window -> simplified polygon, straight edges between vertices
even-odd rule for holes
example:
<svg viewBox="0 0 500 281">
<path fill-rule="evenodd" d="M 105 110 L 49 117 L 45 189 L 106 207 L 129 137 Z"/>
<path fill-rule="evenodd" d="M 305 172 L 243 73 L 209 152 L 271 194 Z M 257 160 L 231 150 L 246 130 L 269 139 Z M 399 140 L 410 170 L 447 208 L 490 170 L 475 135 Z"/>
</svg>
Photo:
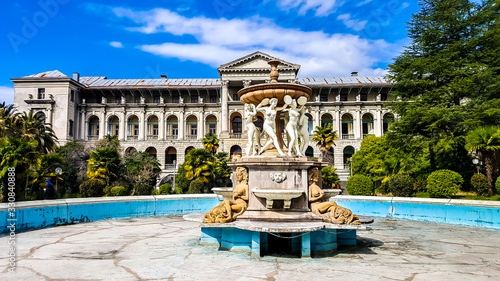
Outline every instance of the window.
<svg viewBox="0 0 500 281">
<path fill-rule="evenodd" d="M 348 96 L 347 93 L 341 93 L 340 96 L 340 101 L 346 101 L 348 100 Z"/>
<path fill-rule="evenodd" d="M 69 136 L 73 137 L 71 136 L 73 136 L 74 124 L 73 120 L 69 120 Z"/>
<path fill-rule="evenodd" d="M 116 104 L 120 104 L 121 102 L 121 97 L 115 97 L 115 102 Z"/>
<path fill-rule="evenodd" d="M 172 95 L 172 103 L 179 103 L 179 95 Z"/>
<path fill-rule="evenodd" d="M 154 96 L 153 101 L 155 104 L 159 104 L 160 102 L 160 96 Z"/>
<path fill-rule="evenodd" d="M 191 103 L 196 103 L 194 104 L 198 103 L 198 96 L 192 96 L 191 99 Z"/>
<path fill-rule="evenodd" d="M 141 100 L 141 98 L 139 97 L 135 97 L 134 99 L 134 103 L 139 104 L 140 104 Z"/>
<path fill-rule="evenodd" d="M 197 134 L 197 124 L 190 124 L 190 135 L 192 136 L 196 136 Z"/>
<path fill-rule="evenodd" d="M 217 96 L 215 95 L 210 95 L 209 100 L 210 103 L 217 103 Z"/>
<path fill-rule="evenodd" d="M 176 136 L 178 135 L 178 124 L 172 124 L 171 126 L 172 130 L 171 131 L 171 135 Z"/>
<path fill-rule="evenodd" d="M 366 101 L 368 100 L 368 96 L 367 93 L 360 93 L 360 101 Z"/>
<path fill-rule="evenodd" d="M 208 127 L 209 127 L 208 129 L 208 133 L 215 134 L 216 134 L 216 124 L 209 124 Z"/>
<path fill-rule="evenodd" d="M 233 101 L 240 101 L 240 98 L 238 94 L 236 93 L 234 94 L 233 95 Z"/>
<path fill-rule="evenodd" d="M 381 101 L 387 101 L 388 95 L 388 93 L 381 93 Z"/>
<path fill-rule="evenodd" d="M 263 131 L 263 118 L 259 116 L 257 116 L 257 120 L 255 122 L 254 120 L 254 125 L 259 128 L 262 133 Z"/>
<path fill-rule="evenodd" d="M 74 102 L 75 96 L 75 92 L 76 91 L 72 90 L 70 92 L 70 101 L 73 102 Z"/>
<path fill-rule="evenodd" d="M 148 128 L 148 136 L 158 136 L 158 118 L 155 116 L 150 116 L 152 117 L 148 118 L 147 124 Z"/>
<path fill-rule="evenodd" d="M 328 94 L 320 94 L 320 101 L 323 102 L 327 102 L 328 100 Z"/>
<path fill-rule="evenodd" d="M 45 88 L 39 88 L 38 91 L 38 99 L 45 99 Z"/>
<path fill-rule="evenodd" d="M 118 117 L 114 116 L 113 116 L 109 118 L 108 123 L 108 134 L 111 135 L 118 135 L 119 131 L 119 121 Z"/>
<path fill-rule="evenodd" d="M 242 121 L 241 117 L 237 116 L 233 118 L 232 125 L 232 132 L 235 133 L 241 133 L 242 131 Z"/>
<path fill-rule="evenodd" d="M 91 136 L 98 136 L 99 134 L 99 118 L 95 117 L 97 116 L 92 116 L 89 120 L 88 135 Z"/>
</svg>

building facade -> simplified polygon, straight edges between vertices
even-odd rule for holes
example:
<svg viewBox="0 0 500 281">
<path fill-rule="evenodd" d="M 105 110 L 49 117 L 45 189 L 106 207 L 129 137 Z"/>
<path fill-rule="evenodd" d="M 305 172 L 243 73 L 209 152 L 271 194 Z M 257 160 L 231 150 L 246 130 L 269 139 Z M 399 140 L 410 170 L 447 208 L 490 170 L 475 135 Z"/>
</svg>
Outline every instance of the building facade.
<svg viewBox="0 0 500 281">
<path fill-rule="evenodd" d="M 270 81 L 268 61 L 278 59 L 261 52 L 256 52 L 218 67 L 219 79 L 169 79 L 165 76 L 155 79 L 111 79 L 101 76 L 81 76 L 77 72 L 70 77 L 56 70 L 13 79 L 15 90 L 15 105 L 19 111 L 32 111 L 45 117 L 47 123 L 51 123 L 61 145 L 69 141 L 76 140 L 90 146 L 107 135 L 118 135 L 124 154 L 134 150 L 147 152 L 156 156 L 162 169 L 162 179 L 170 178 L 175 172 L 177 165 L 184 162 L 184 157 L 191 148 L 202 148 L 202 139 L 206 133 L 216 133 L 220 139 L 220 150 L 236 155 L 241 154 L 247 143 L 243 104 L 239 100 L 237 92 L 244 87 Z M 359 148 L 362 140 L 367 135 L 382 136 L 387 130 L 394 116 L 382 105 L 390 96 L 392 85 L 383 77 L 358 76 L 354 71 L 349 77 L 307 78 L 296 77 L 301 66 L 281 60 L 281 64 L 278 68 L 280 75 L 279 82 L 299 83 L 313 88 L 313 94 L 307 104 L 310 108 L 309 116 L 309 129 L 311 134 L 316 126 L 332 124 L 339 136 L 334 149 L 334 164 L 339 171 L 346 170 L 347 159 Z M 312 143 L 307 152 L 307 156 L 319 156 L 319 151 Z M 255 125 L 262 128 L 263 118 L 260 112 Z"/>
</svg>

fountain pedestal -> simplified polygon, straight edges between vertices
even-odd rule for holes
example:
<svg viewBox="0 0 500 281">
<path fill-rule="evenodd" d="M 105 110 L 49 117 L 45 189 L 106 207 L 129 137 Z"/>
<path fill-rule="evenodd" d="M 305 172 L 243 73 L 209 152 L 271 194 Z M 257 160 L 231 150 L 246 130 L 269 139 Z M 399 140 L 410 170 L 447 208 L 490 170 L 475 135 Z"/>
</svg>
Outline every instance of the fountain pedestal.
<svg viewBox="0 0 500 281">
<path fill-rule="evenodd" d="M 321 218 L 311 213 L 308 204 L 308 168 L 317 167 L 320 169 L 327 164 L 307 157 L 277 157 L 251 156 L 236 159 L 228 165 L 235 171 L 237 167 L 245 167 L 248 171 L 249 178 L 248 182 L 249 192 L 248 209 L 237 220 L 283 221 L 300 221 L 321 220 Z"/>
</svg>

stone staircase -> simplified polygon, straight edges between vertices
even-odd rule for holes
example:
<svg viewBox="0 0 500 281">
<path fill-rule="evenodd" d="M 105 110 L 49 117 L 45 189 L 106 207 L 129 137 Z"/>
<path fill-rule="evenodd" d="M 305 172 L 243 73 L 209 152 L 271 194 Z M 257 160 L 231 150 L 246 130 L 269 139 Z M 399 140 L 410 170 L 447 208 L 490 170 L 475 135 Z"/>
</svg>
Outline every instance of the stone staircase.
<svg viewBox="0 0 500 281">
<path fill-rule="evenodd" d="M 340 169 L 336 170 L 337 175 L 339 176 L 341 189 L 343 190 L 342 195 L 347 195 L 346 184 L 350 176 L 350 171 L 347 169 Z"/>
</svg>

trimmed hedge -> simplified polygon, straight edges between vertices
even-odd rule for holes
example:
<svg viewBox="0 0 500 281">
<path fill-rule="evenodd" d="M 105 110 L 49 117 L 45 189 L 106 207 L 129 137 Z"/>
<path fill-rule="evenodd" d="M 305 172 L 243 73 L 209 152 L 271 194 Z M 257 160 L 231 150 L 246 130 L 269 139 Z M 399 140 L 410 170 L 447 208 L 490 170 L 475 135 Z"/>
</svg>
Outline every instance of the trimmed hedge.
<svg viewBox="0 0 500 281">
<path fill-rule="evenodd" d="M 495 184 L 497 194 L 500 194 L 500 177 L 498 177 Z"/>
<path fill-rule="evenodd" d="M 464 181 L 462 177 L 459 173 L 447 169 L 443 169 L 432 172 L 427 179 L 427 184 L 426 188 L 430 196 L 434 198 L 450 198 L 457 193 L 460 189 Z"/>
<path fill-rule="evenodd" d="M 347 182 L 346 187 L 347 190 L 350 195 L 364 195 L 368 196 L 373 194 L 374 190 L 374 186 L 373 181 L 369 178 L 363 175 L 353 175 L 355 176 L 351 176 Z"/>
<path fill-rule="evenodd" d="M 190 194 L 199 194 L 204 193 L 204 191 L 205 185 L 203 181 L 196 179 L 190 183 L 189 188 L 187 193 Z"/>
<path fill-rule="evenodd" d="M 104 180 L 100 179 L 90 179 L 86 181 L 85 181 L 79 186 L 80 192 L 83 197 L 99 197 L 103 196 L 103 192 L 105 187 L 106 187 L 106 183 Z"/>
<path fill-rule="evenodd" d="M 400 197 L 411 197 L 415 191 L 414 186 L 415 180 L 411 176 L 398 174 L 390 178 L 390 179 L 387 184 L 387 188 L 389 192 L 393 194 L 393 196 Z"/>
<path fill-rule="evenodd" d="M 114 196 L 125 196 L 129 195 L 129 192 L 127 188 L 123 186 L 116 186 L 111 188 L 110 193 Z"/>
<path fill-rule="evenodd" d="M 474 174 L 471 179 L 471 184 L 473 188 L 473 192 L 474 191 L 479 195 L 484 195 L 488 194 L 488 181 L 487 177 L 483 174 L 479 174 Z"/>
</svg>

